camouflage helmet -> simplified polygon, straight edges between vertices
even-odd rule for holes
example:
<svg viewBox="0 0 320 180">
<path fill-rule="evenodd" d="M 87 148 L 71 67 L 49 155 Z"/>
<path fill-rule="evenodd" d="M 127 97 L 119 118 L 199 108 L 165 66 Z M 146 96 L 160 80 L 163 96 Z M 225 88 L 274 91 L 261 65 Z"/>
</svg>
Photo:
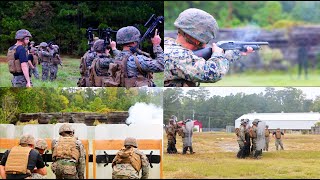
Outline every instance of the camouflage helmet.
<svg viewBox="0 0 320 180">
<path fill-rule="evenodd" d="M 36 148 L 44 150 L 48 148 L 48 146 L 47 142 L 43 139 L 38 139 L 35 144 L 35 148 Z"/>
<path fill-rule="evenodd" d="M 20 144 L 24 144 L 33 145 L 35 144 L 35 139 L 32 135 L 28 134 L 24 135 L 22 135 L 20 139 Z"/>
<path fill-rule="evenodd" d="M 267 128 L 270 126 L 266 125 L 266 129 Z"/>
<path fill-rule="evenodd" d="M 18 39 L 22 39 L 26 37 L 32 37 L 31 33 L 27 30 L 26 29 L 23 29 L 19 30 L 16 32 L 15 39 L 20 40 Z"/>
<path fill-rule="evenodd" d="M 251 123 L 257 125 L 259 121 L 259 119 L 256 119 Z"/>
<path fill-rule="evenodd" d="M 29 43 L 34 45 L 35 43 L 36 42 L 32 41 Z"/>
<path fill-rule="evenodd" d="M 176 28 L 180 29 L 185 33 L 203 43 L 207 43 L 211 40 L 217 37 L 218 28 L 219 28 L 217 23 L 214 17 L 208 13 L 202 10 L 194 8 L 190 8 L 180 13 L 178 18 L 175 20 L 174 24 Z"/>
<path fill-rule="evenodd" d="M 100 39 L 96 41 L 95 41 L 93 45 L 94 51 L 101 52 L 103 52 L 105 50 L 104 47 L 104 40 Z"/>
<path fill-rule="evenodd" d="M 119 44 L 124 44 L 134 42 L 138 42 L 140 39 L 140 32 L 136 27 L 132 26 L 126 26 L 128 27 L 124 27 L 118 30 L 116 36 L 116 42 Z"/>
<path fill-rule="evenodd" d="M 124 146 L 129 146 L 130 145 L 136 148 L 138 147 L 136 139 L 132 137 L 127 137 L 129 138 L 126 138 L 124 142 Z"/>
<path fill-rule="evenodd" d="M 42 47 L 47 47 L 49 45 L 45 42 L 41 42 L 39 46 Z"/>
<path fill-rule="evenodd" d="M 99 40 L 99 37 L 94 37 L 93 41 L 95 42 L 95 41 Z"/>
<path fill-rule="evenodd" d="M 60 134 L 61 136 L 62 132 L 73 132 L 74 134 L 74 129 L 70 126 L 72 125 L 67 124 L 63 124 L 59 129 L 59 136 Z"/>
<path fill-rule="evenodd" d="M 37 49 L 33 47 L 30 49 L 30 53 L 33 53 L 37 51 Z"/>
</svg>

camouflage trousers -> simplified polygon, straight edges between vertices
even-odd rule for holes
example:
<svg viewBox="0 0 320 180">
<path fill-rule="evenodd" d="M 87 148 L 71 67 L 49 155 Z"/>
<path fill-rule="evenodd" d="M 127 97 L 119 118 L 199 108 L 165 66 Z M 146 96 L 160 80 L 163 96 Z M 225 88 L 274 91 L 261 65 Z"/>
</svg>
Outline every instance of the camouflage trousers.
<svg viewBox="0 0 320 180">
<path fill-rule="evenodd" d="M 13 78 L 11 82 L 12 82 L 12 86 L 15 87 L 26 87 L 27 82 L 24 76 L 25 75 L 20 75 L 18 76 L 13 76 Z M 30 83 L 32 87 L 32 83 L 30 79 Z"/>
<path fill-rule="evenodd" d="M 275 142 L 276 150 L 278 150 L 278 146 L 280 145 L 281 149 L 284 150 L 282 140 L 280 139 L 275 139 Z"/>
<path fill-rule="evenodd" d="M 237 158 L 245 158 L 245 151 L 244 153 L 245 149 L 245 146 L 244 141 L 240 140 L 237 140 L 237 141 L 239 145 L 239 150 L 237 154 Z"/>
<path fill-rule="evenodd" d="M 252 147 L 251 151 L 254 156 L 256 149 L 256 145 L 257 139 L 256 138 L 252 138 Z"/>
<path fill-rule="evenodd" d="M 36 79 L 39 79 L 39 75 L 37 66 L 35 66 L 34 69 L 29 68 L 29 75 L 31 78 L 32 74 L 33 74 Z"/>
<path fill-rule="evenodd" d="M 43 81 L 47 80 L 49 75 L 50 63 L 46 62 L 43 62 L 41 63 L 42 67 L 42 81 Z"/>
<path fill-rule="evenodd" d="M 265 146 L 264 150 L 267 151 L 268 151 L 270 139 L 270 137 L 265 137 Z"/>
<path fill-rule="evenodd" d="M 174 139 L 172 140 L 168 140 L 167 153 L 172 154 L 178 153 L 177 152 L 177 150 L 175 144 L 175 140 Z"/>
<path fill-rule="evenodd" d="M 58 65 L 54 64 L 50 64 L 50 81 L 52 81 L 56 79 L 57 77 Z"/>
<path fill-rule="evenodd" d="M 56 179 L 79 179 L 79 178 L 77 173 L 76 164 L 75 162 L 70 162 L 69 160 L 65 159 L 60 159 L 55 162 L 53 162 L 51 168 L 53 172 L 56 176 Z"/>
<path fill-rule="evenodd" d="M 31 176 L 30 180 L 31 179 L 47 179 L 47 177 L 37 173 L 32 173 Z"/>
</svg>

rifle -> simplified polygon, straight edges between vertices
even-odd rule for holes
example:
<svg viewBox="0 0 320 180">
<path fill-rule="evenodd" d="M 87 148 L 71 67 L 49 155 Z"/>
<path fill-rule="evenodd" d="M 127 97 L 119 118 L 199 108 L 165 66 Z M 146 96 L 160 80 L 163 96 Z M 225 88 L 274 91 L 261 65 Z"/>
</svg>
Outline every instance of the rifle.
<svg viewBox="0 0 320 180">
<path fill-rule="evenodd" d="M 245 52 L 247 51 L 247 47 L 252 47 L 254 51 L 255 50 L 259 50 L 260 49 L 260 45 L 269 45 L 269 43 L 267 42 L 254 42 L 236 41 L 220 41 L 216 43 L 218 47 L 222 48 L 224 51 L 229 50 L 239 50 L 243 52 Z M 212 53 L 212 49 L 211 47 L 207 47 L 202 49 L 193 51 L 194 54 L 199 57 L 202 57 L 207 60 L 210 58 L 211 58 Z"/>
<path fill-rule="evenodd" d="M 93 42 L 94 40 L 92 31 L 98 31 L 98 29 L 94 29 L 90 27 L 86 30 L 86 35 L 88 40 L 88 44 L 91 50 L 92 45 L 93 47 Z"/>
<path fill-rule="evenodd" d="M 104 39 L 104 48 L 108 48 L 109 49 L 110 47 L 111 33 L 117 33 L 117 31 L 115 31 L 108 27 L 109 28 L 103 29 L 102 30 L 102 39 Z"/>
<path fill-rule="evenodd" d="M 140 40 L 136 46 L 130 48 L 131 52 L 141 54 L 141 50 L 139 50 L 142 42 L 148 37 L 149 38 L 154 37 L 155 30 L 159 25 L 164 23 L 164 17 L 162 16 L 158 16 L 157 18 L 155 14 L 152 14 L 148 21 L 146 22 L 144 26 L 146 27 L 150 26 L 149 27 Z"/>
</svg>

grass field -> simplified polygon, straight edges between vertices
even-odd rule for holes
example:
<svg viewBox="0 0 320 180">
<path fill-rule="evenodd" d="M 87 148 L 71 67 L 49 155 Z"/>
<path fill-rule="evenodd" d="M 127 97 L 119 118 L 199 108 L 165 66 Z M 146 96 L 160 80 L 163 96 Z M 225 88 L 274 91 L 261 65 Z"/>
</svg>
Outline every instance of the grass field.
<svg viewBox="0 0 320 180">
<path fill-rule="evenodd" d="M 284 178 L 319 178 L 320 168 L 319 164 L 320 158 L 320 135 L 310 135 L 286 134 L 283 142 L 285 151 L 276 151 L 275 149 L 274 140 L 272 139 L 269 145 L 269 152 L 263 152 L 262 158 L 258 160 L 252 159 L 237 159 L 236 154 L 238 150 L 238 145 L 236 141 L 236 137 L 234 133 L 229 134 L 221 132 L 207 132 L 205 133 L 195 133 L 193 139 L 193 148 L 196 153 L 192 155 L 170 154 L 166 154 L 167 142 L 166 136 L 164 139 L 164 166 L 163 173 L 165 178 L 231 178 L 252 179 L 271 178 L 275 179 Z M 181 137 L 178 136 L 177 141 L 177 148 L 180 153 L 182 150 Z"/>
<path fill-rule="evenodd" d="M 80 66 L 80 57 L 79 59 L 67 57 L 62 57 L 63 61 L 63 68 L 59 64 L 58 67 L 58 71 L 57 78 L 56 80 L 52 82 L 48 81 L 44 81 L 35 79 L 33 75 L 32 77 L 32 82 L 34 87 L 77 87 L 77 82 L 80 77 L 79 64 Z M 12 87 L 11 83 L 12 75 L 10 74 L 8 70 L 8 66 L 6 62 L 1 61 L 0 64 L 0 87 Z M 154 78 L 155 84 L 159 87 L 163 87 L 163 73 L 156 73 L 154 74 Z M 38 69 L 40 78 L 41 78 L 42 69 L 41 65 L 38 65 Z M 0 56 L 1 59 L 5 58 L 4 56 Z"/>
<path fill-rule="evenodd" d="M 200 87 L 201 86 L 320 86 L 320 74 L 317 70 L 313 70 L 309 69 L 308 76 L 306 80 L 304 76 L 304 71 L 300 78 L 298 78 L 298 74 L 297 67 L 291 69 L 291 70 L 287 72 L 283 71 L 274 71 L 270 72 L 262 71 L 247 71 L 243 73 L 239 74 L 228 74 L 219 81 L 215 83 L 201 83 Z"/>
</svg>

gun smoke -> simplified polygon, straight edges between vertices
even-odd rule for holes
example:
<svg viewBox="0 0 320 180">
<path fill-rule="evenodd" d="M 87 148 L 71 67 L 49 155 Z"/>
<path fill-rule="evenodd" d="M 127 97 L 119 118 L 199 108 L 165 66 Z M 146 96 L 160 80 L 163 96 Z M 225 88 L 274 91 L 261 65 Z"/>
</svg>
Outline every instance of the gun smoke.
<svg viewBox="0 0 320 180">
<path fill-rule="evenodd" d="M 126 121 L 126 124 L 163 124 L 163 109 L 154 105 L 155 104 L 137 103 L 135 105 L 129 108 L 129 116 Z"/>
</svg>

